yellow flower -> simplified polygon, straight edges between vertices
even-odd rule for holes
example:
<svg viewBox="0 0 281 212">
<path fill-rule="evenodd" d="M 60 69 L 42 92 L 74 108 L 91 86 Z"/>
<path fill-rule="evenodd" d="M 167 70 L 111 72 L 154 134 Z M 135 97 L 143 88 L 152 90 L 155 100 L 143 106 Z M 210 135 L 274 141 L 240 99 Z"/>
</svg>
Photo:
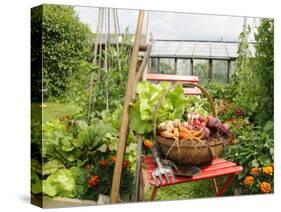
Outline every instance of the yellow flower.
<svg viewBox="0 0 281 212">
<path fill-rule="evenodd" d="M 262 168 L 263 173 L 267 175 L 271 175 L 272 177 L 273 170 L 272 166 L 267 166 Z"/>
<path fill-rule="evenodd" d="M 260 185 L 260 189 L 262 193 L 270 193 L 272 190 L 270 183 L 264 182 L 263 181 Z"/>
<path fill-rule="evenodd" d="M 248 186 L 252 186 L 254 184 L 255 180 L 253 176 L 249 176 L 245 177 L 245 178 L 243 182 L 244 185 Z"/>
<path fill-rule="evenodd" d="M 255 167 L 251 169 L 250 174 L 255 176 L 259 175 L 260 171 L 260 169 Z"/>
</svg>

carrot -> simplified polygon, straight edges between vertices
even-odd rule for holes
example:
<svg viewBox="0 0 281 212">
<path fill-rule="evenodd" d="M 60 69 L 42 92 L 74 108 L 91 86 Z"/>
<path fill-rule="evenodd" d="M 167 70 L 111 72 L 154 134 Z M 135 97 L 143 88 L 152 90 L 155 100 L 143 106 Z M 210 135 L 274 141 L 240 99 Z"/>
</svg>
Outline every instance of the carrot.
<svg viewBox="0 0 281 212">
<path fill-rule="evenodd" d="M 196 137 L 200 136 L 203 132 L 203 128 L 201 127 L 200 126 L 200 130 L 193 130 L 192 129 L 191 134 Z"/>
<path fill-rule="evenodd" d="M 188 129 L 184 127 L 179 127 L 180 132 L 186 132 L 187 134 Z"/>
<path fill-rule="evenodd" d="M 179 134 L 179 138 L 181 139 L 185 139 L 188 135 L 186 132 L 180 131 Z"/>
</svg>

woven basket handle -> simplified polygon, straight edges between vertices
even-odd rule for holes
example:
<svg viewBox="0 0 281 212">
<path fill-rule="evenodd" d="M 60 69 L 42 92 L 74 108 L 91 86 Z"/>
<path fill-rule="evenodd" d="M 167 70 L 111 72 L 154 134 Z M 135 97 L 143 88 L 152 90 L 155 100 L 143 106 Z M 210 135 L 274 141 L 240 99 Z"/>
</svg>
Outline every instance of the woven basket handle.
<svg viewBox="0 0 281 212">
<path fill-rule="evenodd" d="M 158 103 L 156 104 L 154 112 L 152 116 L 153 126 L 153 138 L 155 142 L 156 140 L 156 134 L 157 122 L 156 124 L 157 114 L 159 109 L 164 99 L 171 90 L 172 90 L 178 86 L 184 85 L 189 86 L 193 86 L 199 88 L 204 96 L 206 97 L 210 105 L 210 106 L 212 113 L 213 116 L 216 117 L 216 111 L 213 100 L 212 99 L 207 90 L 197 84 L 191 83 L 187 83 L 177 82 L 168 88 L 159 99 Z"/>
</svg>

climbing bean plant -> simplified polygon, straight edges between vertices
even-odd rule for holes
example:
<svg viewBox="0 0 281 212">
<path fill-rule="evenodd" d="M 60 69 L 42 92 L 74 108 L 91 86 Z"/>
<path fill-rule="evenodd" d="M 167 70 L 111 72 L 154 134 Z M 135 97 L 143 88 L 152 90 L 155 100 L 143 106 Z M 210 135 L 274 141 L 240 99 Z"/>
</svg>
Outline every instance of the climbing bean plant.
<svg viewBox="0 0 281 212">
<path fill-rule="evenodd" d="M 255 35 L 255 47 L 256 51 L 254 55 L 251 55 L 249 48 L 249 44 L 246 39 L 243 38 L 243 33 L 241 33 L 240 38 L 241 42 L 239 46 L 237 62 L 235 73 L 232 81 L 232 85 L 235 90 L 235 96 L 234 100 L 256 123 L 264 124 L 269 120 L 273 120 L 273 96 L 274 56 L 273 48 L 274 34 L 274 23 L 273 19 L 261 19 L 260 25 L 257 28 Z M 252 29 L 248 26 L 245 35 L 247 39 Z"/>
</svg>

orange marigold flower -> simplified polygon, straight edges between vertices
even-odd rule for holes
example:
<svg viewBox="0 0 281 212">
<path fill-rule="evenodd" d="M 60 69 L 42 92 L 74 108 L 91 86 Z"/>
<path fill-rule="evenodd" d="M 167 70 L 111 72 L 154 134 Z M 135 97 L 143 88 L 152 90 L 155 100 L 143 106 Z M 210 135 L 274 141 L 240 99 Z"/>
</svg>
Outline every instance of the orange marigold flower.
<svg viewBox="0 0 281 212">
<path fill-rule="evenodd" d="M 153 144 L 150 140 L 146 139 L 145 138 L 144 142 L 143 142 L 145 147 L 149 149 L 151 149 L 153 146 Z"/>
<path fill-rule="evenodd" d="M 259 175 L 260 171 L 260 169 L 255 167 L 251 169 L 250 174 L 255 176 Z"/>
<path fill-rule="evenodd" d="M 245 177 L 245 178 L 243 182 L 244 185 L 248 186 L 252 186 L 254 184 L 255 180 L 253 176 L 249 176 Z"/>
<path fill-rule="evenodd" d="M 262 193 L 270 193 L 272 190 L 270 183 L 264 182 L 263 181 L 260 185 L 260 189 Z"/>
<path fill-rule="evenodd" d="M 271 177 L 273 173 L 273 169 L 272 166 L 267 166 L 262 168 L 263 173 L 267 175 L 271 175 Z"/>
<path fill-rule="evenodd" d="M 88 181 L 88 187 L 92 188 L 93 187 L 97 185 L 98 185 L 99 181 L 99 177 L 95 175 L 91 176 L 91 177 Z"/>
</svg>

